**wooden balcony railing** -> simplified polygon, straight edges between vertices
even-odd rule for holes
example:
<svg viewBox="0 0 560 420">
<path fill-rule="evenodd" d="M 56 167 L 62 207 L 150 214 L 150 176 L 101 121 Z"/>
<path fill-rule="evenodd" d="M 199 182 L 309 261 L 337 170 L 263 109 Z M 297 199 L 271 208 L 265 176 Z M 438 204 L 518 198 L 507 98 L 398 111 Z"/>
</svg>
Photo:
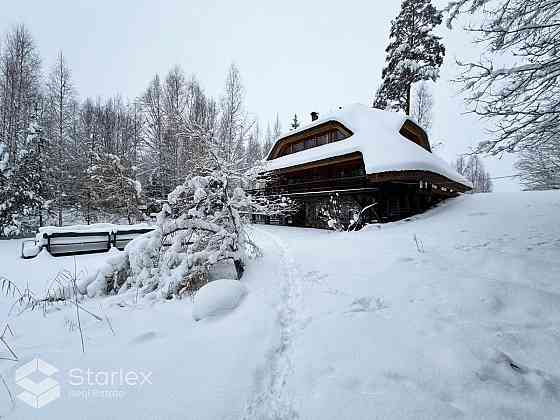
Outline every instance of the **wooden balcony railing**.
<svg viewBox="0 0 560 420">
<path fill-rule="evenodd" d="M 352 176 L 350 177 L 340 177 L 306 181 L 294 183 L 282 183 L 270 181 L 265 188 L 247 190 L 247 193 L 261 195 L 281 195 L 286 194 L 313 193 L 344 190 L 351 189 L 357 189 L 366 188 L 368 185 L 366 176 Z"/>
</svg>

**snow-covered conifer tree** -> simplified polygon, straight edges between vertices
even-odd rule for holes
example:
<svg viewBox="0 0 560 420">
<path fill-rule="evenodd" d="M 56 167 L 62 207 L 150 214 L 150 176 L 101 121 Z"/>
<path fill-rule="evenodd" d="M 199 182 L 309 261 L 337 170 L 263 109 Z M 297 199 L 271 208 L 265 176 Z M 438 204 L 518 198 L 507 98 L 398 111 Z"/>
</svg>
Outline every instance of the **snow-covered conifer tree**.
<svg viewBox="0 0 560 420">
<path fill-rule="evenodd" d="M 300 124 L 297 117 L 297 113 L 296 115 L 295 113 L 292 121 L 291 128 L 295 130 L 296 129 L 300 126 Z"/>
<path fill-rule="evenodd" d="M 410 114 L 411 100 L 411 90 L 413 83 L 425 80 L 436 81 L 439 77 L 439 69 L 443 62 L 445 49 L 441 42 L 441 38 L 431 33 L 442 21 L 442 14 L 432 5 L 431 0 L 402 0 L 401 10 L 396 19 L 392 21 L 389 44 L 386 50 L 386 65 L 382 73 L 383 82 L 376 94 L 374 104 L 375 108 L 402 110 L 408 115 Z"/>
<path fill-rule="evenodd" d="M 134 172 L 129 163 L 114 154 L 106 153 L 95 153 L 93 157 L 93 165 L 87 170 L 89 190 L 92 209 L 103 211 L 118 220 L 118 218 L 126 218 L 128 223 L 132 223 L 140 219 L 138 207 L 142 190 L 139 182 L 135 179 Z"/>
<path fill-rule="evenodd" d="M 42 158 L 45 148 L 45 141 L 41 127 L 33 120 L 26 132 L 25 140 L 20 145 L 15 165 L 9 163 L 7 148 L 0 145 L 0 236 L 18 235 L 28 225 L 33 226 L 36 222 L 35 217 L 40 215 L 46 200 L 46 182 L 43 172 L 44 163 Z"/>
</svg>

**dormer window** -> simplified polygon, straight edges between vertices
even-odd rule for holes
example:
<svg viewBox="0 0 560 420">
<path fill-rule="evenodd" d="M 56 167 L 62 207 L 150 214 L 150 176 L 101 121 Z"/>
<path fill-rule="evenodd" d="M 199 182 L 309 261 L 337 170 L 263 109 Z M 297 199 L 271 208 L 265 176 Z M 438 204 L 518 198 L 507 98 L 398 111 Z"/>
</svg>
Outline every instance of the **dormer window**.
<svg viewBox="0 0 560 420">
<path fill-rule="evenodd" d="M 270 159 L 274 159 L 280 157 L 316 147 L 343 140 L 352 135 L 350 131 L 340 123 L 333 121 L 329 121 L 321 125 L 287 137 L 278 142 L 271 154 Z"/>
<path fill-rule="evenodd" d="M 415 143 L 429 152 L 431 152 L 431 149 L 427 134 L 422 128 L 410 120 L 406 120 L 399 132 L 402 136 Z"/>
</svg>

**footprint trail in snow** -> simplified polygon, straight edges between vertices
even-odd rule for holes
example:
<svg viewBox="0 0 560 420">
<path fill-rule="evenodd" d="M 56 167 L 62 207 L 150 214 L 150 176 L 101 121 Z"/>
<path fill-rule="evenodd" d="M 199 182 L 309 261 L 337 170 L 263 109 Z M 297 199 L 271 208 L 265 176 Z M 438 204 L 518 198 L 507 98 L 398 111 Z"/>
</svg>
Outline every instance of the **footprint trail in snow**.
<svg viewBox="0 0 560 420">
<path fill-rule="evenodd" d="M 263 373 L 263 377 L 260 381 L 254 396 L 249 402 L 246 409 L 244 420 L 264 419 L 277 420 L 291 420 L 300 418 L 294 406 L 293 396 L 290 396 L 286 389 L 287 383 L 293 371 L 292 353 L 294 349 L 293 344 L 295 337 L 302 328 L 303 323 L 299 316 L 298 310 L 301 304 L 300 274 L 294 260 L 285 244 L 273 235 L 260 229 L 259 232 L 268 237 L 280 251 L 283 268 L 283 282 L 282 299 L 279 306 L 278 315 L 278 323 L 280 331 L 280 341 L 269 353 Z"/>
</svg>

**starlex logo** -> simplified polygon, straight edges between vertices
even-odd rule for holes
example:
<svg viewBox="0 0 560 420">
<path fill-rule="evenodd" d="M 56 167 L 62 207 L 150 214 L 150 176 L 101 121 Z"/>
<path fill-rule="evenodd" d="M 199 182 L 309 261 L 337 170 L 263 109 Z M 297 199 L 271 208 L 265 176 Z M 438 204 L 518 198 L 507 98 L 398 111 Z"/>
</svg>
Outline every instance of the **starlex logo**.
<svg viewBox="0 0 560 420">
<path fill-rule="evenodd" d="M 25 390 L 16 396 L 30 406 L 36 408 L 40 408 L 61 397 L 61 389 L 59 383 L 51 377 L 59 370 L 41 359 L 37 358 L 20 367 L 15 372 L 15 383 Z M 34 378 L 38 376 L 44 378 L 38 382 L 32 379 L 32 374 Z"/>
</svg>

